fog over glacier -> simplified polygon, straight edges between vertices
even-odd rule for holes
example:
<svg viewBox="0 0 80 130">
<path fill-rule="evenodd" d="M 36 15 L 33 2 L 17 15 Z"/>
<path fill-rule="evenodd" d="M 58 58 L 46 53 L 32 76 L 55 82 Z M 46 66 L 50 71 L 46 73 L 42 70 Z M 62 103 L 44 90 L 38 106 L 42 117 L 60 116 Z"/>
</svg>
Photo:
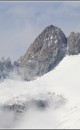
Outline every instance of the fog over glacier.
<svg viewBox="0 0 80 130">
<path fill-rule="evenodd" d="M 17 79 L 19 80 L 10 78 L 5 80 L 0 83 L 0 128 L 80 128 L 80 81 L 79 77 L 80 69 L 79 64 L 80 66 L 80 55 L 75 55 L 77 56 L 66 56 L 55 69 L 51 71 L 43 76 L 39 77 L 35 80 L 29 82 L 23 81 L 19 78 Z M 9 109 L 16 104 L 23 107 L 19 107 L 21 111 L 15 111 L 16 108 L 12 109 Z M 9 108 L 5 106 L 7 106 L 12 106 Z"/>
</svg>

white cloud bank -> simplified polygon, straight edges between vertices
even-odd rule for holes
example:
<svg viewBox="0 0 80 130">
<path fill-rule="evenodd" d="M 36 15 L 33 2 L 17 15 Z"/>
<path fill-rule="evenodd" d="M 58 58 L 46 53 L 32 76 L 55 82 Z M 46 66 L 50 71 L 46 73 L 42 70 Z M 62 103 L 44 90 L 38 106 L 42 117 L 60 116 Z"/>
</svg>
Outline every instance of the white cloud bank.
<svg viewBox="0 0 80 130">
<path fill-rule="evenodd" d="M 54 70 L 48 73 L 41 77 L 36 80 L 28 82 L 22 81 L 10 80 L 10 79 L 3 81 L 5 82 L 0 83 L 0 104 L 4 104 L 9 103 L 9 105 L 12 104 L 19 103 L 23 101 L 30 101 L 33 99 L 44 99 L 42 98 L 48 99 L 49 103 L 50 102 L 49 106 L 45 109 L 41 110 L 36 108 L 32 106 L 24 113 L 19 116 L 15 122 L 15 116 L 10 114 L 10 117 L 12 122 L 8 123 L 7 121 L 7 125 L 9 124 L 13 124 L 13 126 L 9 125 L 13 128 L 63 128 L 80 128 L 80 80 L 79 76 L 80 72 L 80 55 L 76 55 L 78 56 L 66 56 Z M 67 99 L 65 105 L 61 105 L 59 106 L 55 109 L 54 107 L 57 102 L 59 98 L 55 98 L 57 100 L 54 100 L 54 96 L 51 99 L 52 95 L 51 94 L 50 97 L 48 97 L 47 93 L 54 93 L 57 95 L 63 95 L 64 98 Z M 0 122 L 4 120 L 5 121 L 7 117 L 4 117 Z M 63 101 L 62 99 L 61 103 Z M 4 128 L 4 123 L 3 126 Z M 1 128 L 1 124 L 0 126 Z"/>
</svg>

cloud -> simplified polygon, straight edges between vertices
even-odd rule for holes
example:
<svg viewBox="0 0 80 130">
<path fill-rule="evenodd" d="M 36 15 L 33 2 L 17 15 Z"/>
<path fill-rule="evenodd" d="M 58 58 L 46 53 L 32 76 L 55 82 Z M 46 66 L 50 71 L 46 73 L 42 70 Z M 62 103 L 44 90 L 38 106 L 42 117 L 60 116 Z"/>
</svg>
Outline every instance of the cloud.
<svg viewBox="0 0 80 130">
<path fill-rule="evenodd" d="M 15 124 L 15 116 L 14 112 L 8 111 L 6 111 L 0 110 L 0 130 L 1 128 L 4 129 L 6 128 L 7 129 L 11 127 Z"/>
</svg>

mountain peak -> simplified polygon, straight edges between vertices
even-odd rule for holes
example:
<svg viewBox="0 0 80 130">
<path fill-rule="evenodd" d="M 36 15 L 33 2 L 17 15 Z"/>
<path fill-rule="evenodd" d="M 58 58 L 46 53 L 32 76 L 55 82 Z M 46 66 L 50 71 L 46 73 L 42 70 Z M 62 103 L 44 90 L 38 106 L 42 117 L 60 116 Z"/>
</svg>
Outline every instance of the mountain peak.
<svg viewBox="0 0 80 130">
<path fill-rule="evenodd" d="M 56 27 L 57 26 L 51 25 L 48 26 L 44 29 L 55 29 Z M 57 27 L 57 28 L 58 28 L 59 27 Z"/>
<path fill-rule="evenodd" d="M 34 78 L 34 77 L 43 75 L 44 74 L 50 71 L 62 60 L 64 56 L 66 51 L 65 51 L 67 44 L 67 40 L 64 34 L 61 30 L 61 29 L 55 26 L 51 25 L 49 26 L 47 26 L 43 31 L 34 41 L 30 46 L 27 51 L 25 55 L 20 59 L 20 69 L 24 79 L 29 80 L 35 79 Z"/>
<path fill-rule="evenodd" d="M 51 25 L 50 25 L 46 27 L 33 42 L 30 46 L 27 51 L 24 55 L 20 57 L 18 61 L 14 62 L 14 65 L 12 65 L 12 70 L 10 67 L 10 71 L 13 70 L 11 71 L 15 70 L 18 71 L 18 74 L 21 75 L 22 78 L 28 81 L 35 79 L 39 76 L 41 76 L 47 73 L 56 67 L 65 56 L 66 54 L 73 55 L 78 55 L 80 52 L 80 33 L 71 32 L 71 33 L 66 39 L 66 37 L 62 30 L 58 27 Z M 2 77 L 6 77 L 6 75 L 9 75 L 7 69 L 8 71 L 7 66 L 5 71 L 5 67 L 6 63 L 2 64 L 1 62 L 0 65 L 0 69 L 1 73 L 0 78 Z M 5 72 L 7 73 L 4 73 Z"/>
</svg>

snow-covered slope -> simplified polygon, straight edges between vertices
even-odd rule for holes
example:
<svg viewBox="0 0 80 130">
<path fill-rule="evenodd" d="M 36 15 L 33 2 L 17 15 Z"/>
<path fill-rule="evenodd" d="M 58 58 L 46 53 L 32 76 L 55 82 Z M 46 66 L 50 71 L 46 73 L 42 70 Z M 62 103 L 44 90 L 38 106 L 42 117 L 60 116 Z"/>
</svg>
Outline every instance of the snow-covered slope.
<svg viewBox="0 0 80 130">
<path fill-rule="evenodd" d="M 31 109 L 26 110 L 17 122 L 14 128 L 80 128 L 80 80 L 79 76 L 80 72 L 80 55 L 75 55 L 77 56 L 66 56 L 54 70 L 48 73 L 41 77 L 36 80 L 28 82 L 23 81 L 11 80 L 5 80 L 4 82 L 0 83 L 0 104 L 3 105 L 7 105 L 11 106 L 14 104 L 18 104 L 25 103 L 27 106 L 27 102 L 30 103 L 29 108 Z M 37 101 L 39 102 L 37 103 L 42 103 L 38 101 L 46 101 L 47 101 L 48 105 L 46 108 L 42 110 L 37 107 L 35 107 L 35 103 L 32 104 L 33 101 Z"/>
</svg>

